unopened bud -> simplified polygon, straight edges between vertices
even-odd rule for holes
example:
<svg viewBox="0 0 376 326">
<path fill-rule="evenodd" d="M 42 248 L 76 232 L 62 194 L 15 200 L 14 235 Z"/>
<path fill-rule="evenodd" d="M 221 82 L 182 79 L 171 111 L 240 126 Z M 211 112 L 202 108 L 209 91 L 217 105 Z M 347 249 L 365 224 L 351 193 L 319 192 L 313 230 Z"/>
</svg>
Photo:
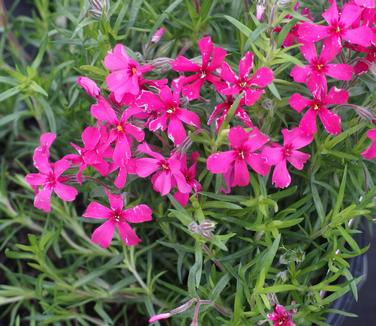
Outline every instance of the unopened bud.
<svg viewBox="0 0 376 326">
<path fill-rule="evenodd" d="M 258 0 L 256 4 L 256 16 L 257 20 L 261 21 L 263 18 L 264 13 L 266 8 L 266 0 Z"/>
<path fill-rule="evenodd" d="M 216 224 L 216 223 L 210 220 L 206 219 L 198 225 L 196 222 L 192 222 L 188 227 L 191 231 L 204 237 L 208 239 L 210 239 L 214 236 L 213 235 L 212 231 L 214 231 Z"/>
<path fill-rule="evenodd" d="M 110 1 L 108 0 L 88 0 L 90 5 L 89 12 L 92 15 L 97 18 L 99 18 L 103 15 L 107 16 L 109 11 L 110 5 Z"/>
<path fill-rule="evenodd" d="M 162 27 L 163 28 L 158 29 L 154 34 L 151 39 L 151 42 L 154 43 L 158 43 L 163 36 L 163 35 L 165 31 L 166 30 Z"/>
<path fill-rule="evenodd" d="M 261 104 L 263 108 L 270 111 L 274 109 L 275 106 L 273 100 L 269 99 L 271 98 L 267 98 L 261 103 L 263 104 Z"/>
</svg>

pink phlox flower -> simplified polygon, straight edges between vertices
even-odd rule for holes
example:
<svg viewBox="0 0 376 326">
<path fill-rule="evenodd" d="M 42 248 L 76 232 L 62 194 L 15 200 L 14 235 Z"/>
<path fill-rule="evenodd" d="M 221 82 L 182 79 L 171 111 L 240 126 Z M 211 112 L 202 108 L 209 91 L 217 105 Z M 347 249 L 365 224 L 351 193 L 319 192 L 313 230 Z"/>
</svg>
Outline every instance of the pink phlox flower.
<svg viewBox="0 0 376 326">
<path fill-rule="evenodd" d="M 121 102 L 125 94 L 138 95 L 140 91 L 139 79 L 145 73 L 150 71 L 154 68 L 150 65 L 141 66 L 138 62 L 130 57 L 122 44 L 117 44 L 106 56 L 104 60 L 104 65 L 110 72 L 106 79 L 107 86 L 114 94 L 115 99 L 119 102 Z"/>
<path fill-rule="evenodd" d="M 217 133 L 226 117 L 231 107 L 234 102 L 234 98 L 231 96 L 226 96 L 226 100 L 220 104 L 216 105 L 213 111 L 209 117 L 207 124 L 210 125 L 214 120 Z M 244 125 L 248 128 L 253 127 L 253 124 L 248 114 L 242 107 L 244 104 L 244 99 L 242 98 L 237 109 L 233 115 L 241 121 L 242 121 Z"/>
<path fill-rule="evenodd" d="M 368 149 L 367 149 L 360 154 L 366 159 L 369 160 L 376 158 L 376 128 L 373 129 L 369 130 L 367 136 L 368 134 L 368 138 L 371 139 L 372 142 Z"/>
<path fill-rule="evenodd" d="M 222 64 L 226 55 L 226 51 L 222 48 L 214 46 L 210 36 L 207 36 L 200 39 L 198 43 L 201 53 L 201 64 L 196 63 L 182 56 L 178 56 L 172 64 L 172 69 L 178 72 L 193 72 L 193 74 L 184 78 L 184 85 L 182 89 L 182 94 L 190 100 L 196 99 L 200 97 L 200 90 L 206 80 L 211 83 L 216 87 L 220 87 L 222 84 L 220 77 L 215 74 L 216 70 L 221 67 Z"/>
<path fill-rule="evenodd" d="M 185 154 L 181 156 L 181 167 L 180 169 L 185 178 L 187 183 L 191 186 L 193 192 L 197 195 L 202 191 L 202 187 L 200 183 L 196 180 L 197 168 L 197 162 L 200 156 L 198 152 L 192 152 L 190 159 L 191 165 L 188 169 L 187 164 L 187 157 Z M 189 193 L 182 193 L 178 189 L 174 196 L 174 197 L 182 206 L 186 206 L 188 202 L 189 198 Z"/>
<path fill-rule="evenodd" d="M 28 184 L 33 187 L 36 192 L 34 203 L 35 207 L 49 213 L 51 210 L 51 198 L 52 192 L 55 192 L 58 197 L 65 201 L 73 201 L 77 195 L 77 190 L 73 187 L 66 185 L 67 178 L 61 175 L 70 167 L 70 162 L 64 159 L 59 160 L 54 163 L 49 163 L 49 149 L 56 136 L 51 133 L 41 135 L 41 146 L 37 147 L 34 153 L 34 165 L 40 173 L 30 173 L 26 175 L 25 179 Z"/>
<path fill-rule="evenodd" d="M 253 68 L 253 54 L 248 51 L 240 61 L 239 66 L 239 75 L 238 77 L 227 63 L 223 63 L 221 70 L 221 77 L 228 83 L 228 87 L 220 90 L 221 95 L 237 95 L 244 91 L 244 99 L 245 105 L 250 106 L 257 102 L 264 92 L 264 88 L 268 85 L 271 84 L 274 78 L 272 70 L 266 67 L 261 67 L 252 75 L 250 75 Z"/>
<path fill-rule="evenodd" d="M 132 138 L 139 142 L 144 141 L 144 133 L 142 129 L 128 122 L 129 114 L 128 110 L 124 110 L 119 120 L 114 110 L 108 102 L 103 97 L 99 97 L 97 103 L 91 106 L 91 115 L 100 121 L 104 121 L 110 126 L 109 137 L 110 143 L 115 143 L 115 146 L 112 158 L 115 164 L 120 165 L 131 157 L 131 142 Z"/>
<path fill-rule="evenodd" d="M 261 133 L 257 128 L 253 128 L 250 132 L 245 131 L 243 128 L 238 126 L 230 129 L 228 137 L 231 149 L 231 150 L 224 152 L 220 152 L 212 154 L 208 157 L 207 164 L 208 170 L 212 173 L 219 174 L 223 174 L 228 187 L 243 186 L 247 186 L 250 181 L 249 172 L 247 166 L 249 166 L 257 173 L 264 176 L 268 173 L 269 167 L 261 155 L 258 151 L 269 141 L 268 137 Z"/>
<path fill-rule="evenodd" d="M 372 9 L 370 8 L 375 8 L 375 0 L 354 0 L 354 3 L 357 5 L 362 7 Z"/>
<path fill-rule="evenodd" d="M 94 81 L 87 77 L 81 76 L 79 76 L 76 81 L 78 85 L 80 85 L 90 97 L 97 98 L 100 94 L 100 89 Z"/>
<path fill-rule="evenodd" d="M 275 166 L 274 169 L 272 179 L 273 184 L 278 188 L 285 188 L 289 186 L 291 182 L 291 177 L 287 167 L 287 161 L 295 168 L 299 170 L 303 169 L 305 164 L 311 156 L 306 153 L 297 150 L 304 147 L 312 142 L 313 136 L 304 132 L 299 128 L 295 128 L 291 130 L 285 129 L 282 130 L 283 140 L 283 146 L 275 143 L 268 147 L 265 147 L 262 152 L 262 156 L 268 165 Z"/>
<path fill-rule="evenodd" d="M 167 129 L 168 137 L 177 145 L 181 144 L 186 137 L 186 132 L 183 123 L 199 128 L 200 126 L 200 119 L 197 114 L 185 108 L 180 107 L 180 88 L 178 87 L 173 88 L 173 93 L 167 85 L 160 90 L 159 95 L 144 90 L 136 101 L 136 103 L 139 107 L 143 107 L 145 111 L 154 111 L 154 115 L 151 115 L 152 118 L 155 117 L 155 119 L 149 119 L 148 126 L 149 130 L 156 131 L 159 129 L 163 131 Z"/>
<path fill-rule="evenodd" d="M 106 129 L 104 126 L 99 129 L 95 127 L 89 127 L 85 128 L 81 136 L 84 146 L 85 147 L 81 147 L 71 142 L 72 147 L 76 150 L 78 154 L 68 154 L 63 158 L 70 160 L 73 165 L 77 165 L 79 169 L 76 176 L 78 182 L 82 184 L 82 173 L 89 165 L 96 169 L 101 176 L 106 176 L 109 172 L 109 164 L 104 158 L 112 157 L 112 150 L 109 143 Z"/>
<path fill-rule="evenodd" d="M 348 103 L 347 102 L 349 96 L 347 91 L 343 89 L 339 89 L 335 87 L 332 87 L 329 92 L 325 91 L 313 92 L 313 99 L 308 99 L 301 95 L 302 94 L 295 93 L 290 97 L 289 102 L 290 106 L 299 113 L 308 106 L 308 109 L 302 118 L 299 125 L 301 129 L 309 134 L 313 134 L 317 132 L 316 119 L 317 115 L 318 115 L 326 131 L 331 134 L 335 135 L 341 132 L 341 117 L 329 110 L 328 105 L 338 104 L 337 105 Z"/>
<path fill-rule="evenodd" d="M 297 65 L 292 70 L 290 74 L 293 78 L 295 82 L 303 83 L 307 83 L 307 86 L 311 89 L 326 89 L 327 87 L 326 75 L 335 79 L 348 81 L 352 79 L 353 69 L 349 64 L 334 64 L 330 63 L 335 57 L 337 53 L 330 41 L 324 40 L 320 56 L 317 55 L 315 43 L 304 43 L 300 48 L 304 57 L 310 64 L 302 67 Z"/>
<path fill-rule="evenodd" d="M 347 42 L 364 46 L 368 46 L 372 40 L 373 34 L 371 28 L 364 25 L 357 28 L 351 28 L 352 24 L 357 20 L 362 13 L 363 8 L 360 7 L 354 4 L 345 4 L 340 12 L 339 12 L 336 1 L 331 1 L 331 5 L 322 15 L 329 26 L 318 25 L 306 22 L 300 25 L 298 32 L 300 40 L 305 43 L 308 42 L 317 42 L 323 39 L 329 38 L 329 40 L 338 53 L 341 49 L 343 40 Z"/>
<path fill-rule="evenodd" d="M 111 207 L 109 208 L 97 202 L 91 202 L 84 213 L 83 216 L 87 218 L 102 219 L 106 219 L 106 221 L 94 231 L 91 238 L 93 242 L 97 244 L 103 248 L 107 248 L 111 242 L 114 234 L 115 228 L 117 229 L 121 239 L 126 246 L 136 246 L 141 240 L 131 227 L 129 223 L 140 223 L 147 222 L 152 220 L 152 211 L 148 206 L 143 204 L 127 209 L 123 209 L 124 202 L 121 195 L 112 194 L 108 191 L 105 191 Z"/>
<path fill-rule="evenodd" d="M 151 181 L 153 185 L 153 189 L 158 192 L 163 196 L 167 195 L 176 184 L 178 190 L 182 193 L 189 193 L 192 191 L 192 187 L 187 182 L 185 177 L 181 171 L 181 164 L 182 166 L 180 155 L 174 153 L 167 159 L 160 154 L 152 150 L 147 143 L 144 143 L 139 145 L 137 150 L 141 153 L 147 154 L 149 157 L 137 159 L 135 163 L 136 167 L 136 174 L 140 177 L 144 178 L 152 175 Z"/>
<path fill-rule="evenodd" d="M 268 319 L 273 322 L 273 326 L 295 326 L 295 324 L 292 319 L 292 317 L 293 313 L 289 311 L 286 310 L 284 306 L 280 305 L 276 305 L 273 312 L 268 314 L 267 315 Z"/>
</svg>

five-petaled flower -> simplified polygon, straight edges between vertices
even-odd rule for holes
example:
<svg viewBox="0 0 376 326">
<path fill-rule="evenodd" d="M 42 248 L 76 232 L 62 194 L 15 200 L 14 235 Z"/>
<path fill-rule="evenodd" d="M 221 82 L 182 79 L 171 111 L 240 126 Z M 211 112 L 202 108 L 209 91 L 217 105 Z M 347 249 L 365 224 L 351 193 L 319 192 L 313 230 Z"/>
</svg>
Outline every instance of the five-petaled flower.
<svg viewBox="0 0 376 326">
<path fill-rule="evenodd" d="M 182 94 L 190 100 L 199 99 L 201 88 L 206 80 L 211 83 L 217 88 L 222 87 L 222 81 L 215 73 L 216 70 L 221 67 L 222 64 L 226 55 L 226 51 L 222 48 L 214 46 L 211 38 L 208 36 L 200 39 L 198 43 L 201 53 L 201 64 L 196 63 L 183 56 L 178 56 L 172 64 L 172 69 L 178 72 L 193 72 L 194 74 L 183 78 L 184 85 L 182 89 Z"/>
<path fill-rule="evenodd" d="M 231 149 L 231 150 L 224 152 L 220 152 L 212 154 L 208 157 L 207 163 L 207 167 L 210 172 L 217 174 L 223 174 L 228 187 L 243 186 L 247 186 L 250 181 L 249 172 L 247 166 L 248 165 L 257 173 L 264 176 L 268 173 L 269 168 L 264 159 L 258 151 L 269 141 L 268 137 L 261 133 L 257 128 L 253 128 L 249 133 L 241 127 L 235 127 L 230 129 L 228 137 Z"/>
<path fill-rule="evenodd" d="M 352 79 L 353 71 L 353 67 L 347 64 L 336 64 L 330 63 L 335 57 L 337 53 L 329 41 L 324 40 L 320 56 L 317 55 L 315 43 L 306 43 L 302 45 L 300 49 L 304 57 L 310 64 L 302 67 L 297 64 L 292 70 L 290 74 L 293 78 L 295 82 L 304 83 L 312 90 L 322 90 L 327 88 L 327 84 L 326 75 L 335 79 L 347 81 Z"/>
<path fill-rule="evenodd" d="M 111 242 L 114 234 L 115 228 L 118 230 L 121 240 L 128 246 L 136 246 L 141 240 L 136 234 L 129 224 L 130 223 L 140 223 L 147 222 L 152 220 L 152 210 L 146 205 L 142 204 L 128 209 L 123 209 L 124 203 L 122 195 L 111 194 L 108 190 L 106 192 L 110 205 L 110 209 L 97 202 L 91 202 L 84 213 L 83 216 L 87 218 L 101 219 L 105 219 L 107 220 L 92 233 L 92 241 L 104 248 L 107 248 Z"/>
<path fill-rule="evenodd" d="M 192 189 L 191 185 L 187 182 L 186 178 L 181 171 L 181 158 L 178 153 L 174 153 L 167 159 L 160 154 L 152 150 L 146 142 L 138 146 L 138 151 L 148 155 L 151 157 L 137 159 L 135 162 L 135 171 L 138 176 L 144 178 L 152 174 L 153 174 L 151 180 L 153 185 L 153 189 L 158 192 L 163 196 L 167 195 L 173 187 L 177 186 L 178 191 L 182 193 L 190 193 Z"/>
<path fill-rule="evenodd" d="M 149 120 L 148 127 L 151 131 L 156 131 L 160 128 L 163 132 L 167 128 L 168 137 L 177 145 L 181 144 L 186 137 L 186 132 L 183 123 L 190 125 L 196 128 L 200 128 L 200 118 L 196 113 L 180 107 L 180 84 L 174 84 L 173 93 L 167 85 L 160 90 L 159 96 L 149 91 L 143 91 L 136 101 L 136 105 L 144 108 L 154 114 Z"/>
<path fill-rule="evenodd" d="M 266 67 L 259 68 L 254 74 L 250 76 L 253 66 L 253 55 L 251 52 L 247 52 L 240 61 L 239 66 L 239 76 L 236 75 L 232 69 L 226 62 L 222 65 L 221 72 L 221 77 L 227 82 L 228 86 L 218 91 L 223 95 L 237 95 L 244 91 L 244 97 L 245 105 L 250 106 L 257 102 L 264 92 L 264 88 L 270 84 L 271 84 L 274 78 L 272 70 Z"/>
<path fill-rule="evenodd" d="M 308 99 L 301 95 L 302 94 L 295 93 L 290 97 L 289 102 L 290 106 L 298 112 L 300 113 L 304 108 L 309 107 L 308 109 L 300 121 L 299 127 L 309 134 L 309 133 L 313 134 L 317 132 L 316 119 L 317 115 L 318 115 L 326 131 L 331 134 L 335 135 L 341 132 L 341 117 L 329 110 L 327 106 L 334 104 L 345 104 L 348 99 L 348 92 L 345 90 L 332 87 L 329 92 L 321 90 L 313 92 L 313 99 Z"/>
<path fill-rule="evenodd" d="M 32 186 L 36 193 L 33 206 L 46 212 L 51 212 L 51 198 L 52 192 L 55 192 L 58 197 L 65 201 L 73 201 L 76 197 L 78 192 L 75 188 L 65 184 L 66 178 L 61 175 L 70 167 L 70 163 L 68 160 L 64 159 L 59 160 L 54 163 L 49 163 L 49 149 L 56 136 L 51 133 L 46 133 L 41 136 L 40 145 L 35 149 L 33 159 L 34 165 L 40 173 L 28 173 L 25 178 L 27 183 Z"/>
<path fill-rule="evenodd" d="M 291 177 L 287 167 L 287 161 L 297 169 L 302 170 L 305 164 L 311 156 L 306 153 L 297 151 L 311 143 L 313 139 L 312 135 L 305 133 L 299 128 L 295 128 L 291 130 L 285 129 L 282 130 L 283 140 L 283 145 L 276 144 L 272 144 L 272 146 L 265 147 L 262 152 L 262 155 L 268 165 L 275 166 L 273 172 L 272 181 L 275 186 L 279 188 L 284 188 L 290 185 L 291 181 Z"/>
</svg>

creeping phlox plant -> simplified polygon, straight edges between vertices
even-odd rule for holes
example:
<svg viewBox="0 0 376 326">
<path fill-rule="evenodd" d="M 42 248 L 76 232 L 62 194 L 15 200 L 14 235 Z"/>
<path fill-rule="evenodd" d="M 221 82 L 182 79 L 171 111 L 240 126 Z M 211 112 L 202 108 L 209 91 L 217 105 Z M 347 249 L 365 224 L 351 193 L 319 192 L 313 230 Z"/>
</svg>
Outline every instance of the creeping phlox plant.
<svg viewBox="0 0 376 326">
<path fill-rule="evenodd" d="M 145 188 L 150 187 L 180 212 L 199 207 L 200 197 L 214 190 L 220 198 L 233 198 L 258 180 L 271 178 L 272 185 L 277 189 L 287 188 L 297 180 L 307 178 L 314 167 L 307 168 L 307 164 L 318 149 L 314 146 L 315 138 L 325 134 L 336 136 L 345 131 L 341 119 L 343 109 L 351 99 L 349 89 L 359 77 L 375 67 L 376 31 L 375 1 L 352 0 L 339 8 L 335 1 L 330 1 L 329 6 L 322 15 L 324 24 L 315 23 L 308 9 L 303 10 L 282 43 L 282 48 L 298 48 L 303 58 L 303 64 L 292 67 L 290 74 L 292 80 L 299 85 L 286 104 L 291 107 L 291 115 L 283 118 L 286 127 L 279 130 L 270 130 L 267 116 L 253 115 L 253 107 L 262 101 L 268 90 L 275 94 L 276 73 L 279 66 L 270 67 L 255 65 L 255 54 L 251 51 L 244 52 L 237 65 L 232 64 L 234 55 L 214 43 L 211 36 L 204 36 L 198 42 L 200 57 L 192 59 L 180 54 L 174 59 L 163 58 L 163 64 L 169 66 L 169 70 L 161 69 L 157 59 L 142 64 L 121 44 L 117 44 L 105 57 L 103 63 L 108 72 L 100 87 L 89 77 L 78 77 L 77 82 L 93 100 L 89 113 L 94 121 L 81 132 L 82 144 L 70 143 L 73 151 L 55 162 L 50 161 L 50 149 L 57 135 L 51 133 L 43 133 L 33 156 L 34 167 L 40 172 L 27 174 L 26 181 L 35 191 L 34 206 L 47 213 L 51 211 L 51 196 L 55 195 L 65 202 L 74 201 L 82 184 L 92 182 L 102 187 L 107 199 L 101 203 L 92 200 L 81 215 L 85 218 L 104 221 L 92 233 L 92 241 L 105 249 L 110 246 L 116 229 L 124 246 L 135 246 L 143 240 L 134 232 L 139 223 L 153 223 L 152 198 L 142 197 L 137 205 L 128 206 L 123 200 L 129 184 L 141 182 Z M 210 305 L 226 318 L 232 314 L 214 301 L 192 298 L 177 308 L 151 317 L 150 323 L 180 314 L 195 306 L 192 325 L 197 325 L 200 306 Z M 265 317 L 276 326 L 292 326 L 300 308 L 291 301 L 283 304 L 294 307 L 286 309 L 274 299 L 275 306 Z M 204 242 L 214 238 L 214 222 L 202 217 L 189 224 L 187 231 L 195 233 Z M 361 154 L 367 161 L 376 158 L 376 128 L 367 132 L 371 143 Z M 151 39 L 156 44 L 162 38 L 164 30 L 160 29 Z M 207 93 L 217 100 L 217 105 L 210 107 Z M 276 293 L 296 289 L 295 285 L 280 288 Z M 262 4 L 258 9 L 258 19 L 263 20 Z M 281 25 L 272 31 L 277 35 L 284 30 Z M 284 20 L 288 23 L 296 19 L 288 15 Z M 258 237 L 262 237 L 262 229 L 249 229 L 258 232 Z M 204 244 L 209 256 L 213 255 L 208 246 Z M 247 237 L 245 232 L 240 239 Z"/>
</svg>

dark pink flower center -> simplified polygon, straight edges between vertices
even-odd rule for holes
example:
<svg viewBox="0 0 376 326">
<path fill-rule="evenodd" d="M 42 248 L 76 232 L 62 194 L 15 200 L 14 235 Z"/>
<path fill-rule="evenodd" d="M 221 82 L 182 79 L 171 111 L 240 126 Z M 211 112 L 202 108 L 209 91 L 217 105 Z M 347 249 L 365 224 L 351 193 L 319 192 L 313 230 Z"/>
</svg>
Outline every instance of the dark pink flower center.
<svg viewBox="0 0 376 326">
<path fill-rule="evenodd" d="M 293 148 L 291 144 L 288 144 L 287 146 L 286 144 L 283 150 L 283 154 L 285 158 L 290 157 L 292 154 Z"/>
<path fill-rule="evenodd" d="M 241 149 L 237 150 L 237 158 L 240 160 L 244 160 L 247 153 L 246 152 L 244 149 Z"/>
<path fill-rule="evenodd" d="M 119 123 L 116 127 L 116 131 L 120 133 L 123 133 L 124 131 L 124 129 L 122 125 L 120 124 Z"/>
<path fill-rule="evenodd" d="M 330 31 L 332 34 L 336 34 L 340 36 L 342 35 L 345 29 L 345 28 L 342 23 L 336 22 L 332 22 Z"/>
<path fill-rule="evenodd" d="M 118 223 L 122 222 L 124 218 L 121 210 L 117 209 L 118 210 L 114 210 L 113 213 L 112 218 L 113 222 Z"/>
<path fill-rule="evenodd" d="M 170 169 L 169 165 L 167 161 L 162 161 L 160 164 L 161 168 L 166 171 L 169 171 Z"/>
<path fill-rule="evenodd" d="M 282 326 L 286 325 L 286 324 L 289 320 L 288 316 L 280 316 L 278 319 L 277 324 L 278 326 Z"/>
<path fill-rule="evenodd" d="M 129 68 L 128 73 L 130 77 L 131 77 L 137 74 L 137 67 L 134 65 L 130 65 Z"/>
<path fill-rule="evenodd" d="M 50 188 L 53 188 L 55 185 L 56 184 L 56 180 L 55 176 L 53 172 L 51 172 L 48 176 L 46 181 L 46 185 Z"/>
<path fill-rule="evenodd" d="M 240 80 L 238 84 L 240 86 L 238 87 L 245 88 L 247 87 L 247 81 L 241 80 Z"/>
<path fill-rule="evenodd" d="M 202 69 L 200 73 L 200 78 L 202 79 L 206 78 L 207 73 L 205 69 Z"/>
</svg>

